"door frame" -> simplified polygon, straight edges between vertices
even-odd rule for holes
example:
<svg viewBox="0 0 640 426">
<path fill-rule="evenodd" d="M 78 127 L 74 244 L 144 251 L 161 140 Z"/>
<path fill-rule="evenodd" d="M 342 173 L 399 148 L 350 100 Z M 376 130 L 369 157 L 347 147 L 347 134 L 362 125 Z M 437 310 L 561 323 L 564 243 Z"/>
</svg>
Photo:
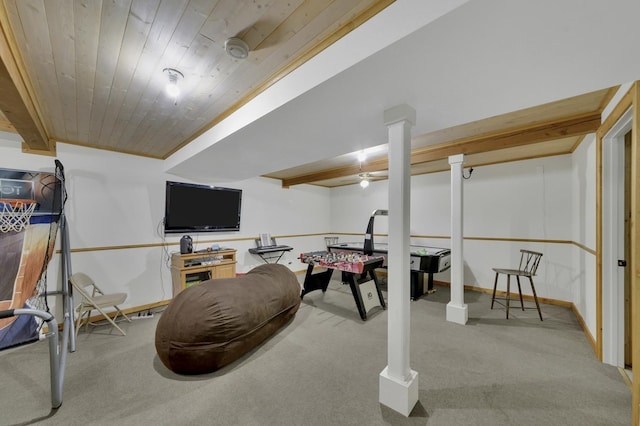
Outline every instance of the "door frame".
<svg viewBox="0 0 640 426">
<path fill-rule="evenodd" d="M 635 81 L 626 93 L 622 96 L 609 115 L 602 123 L 596 134 L 596 285 L 596 352 L 599 359 L 603 361 L 603 346 L 605 346 L 603 324 L 604 317 L 608 316 L 606 320 L 613 320 L 610 304 L 603 303 L 603 296 L 612 296 L 604 293 L 610 291 L 603 285 L 604 271 L 604 241 L 603 216 L 605 212 L 603 195 L 603 157 L 605 145 L 605 135 L 616 135 L 620 132 L 611 132 L 627 112 L 631 107 L 631 115 L 632 131 L 630 160 L 631 176 L 630 194 L 631 206 L 630 252 L 633 259 L 640 259 L 640 81 Z M 640 300 L 640 260 L 631 263 L 631 302 L 633 307 L 631 315 L 632 331 L 632 365 L 640 365 Z M 632 398 L 632 424 L 640 424 L 640 378 L 631 382 Z M 618 355 L 613 353 L 620 345 L 611 348 L 606 346 L 608 360 Z M 608 329 L 608 337 L 613 334 L 612 330 Z M 624 346 L 624 335 L 621 342 Z"/>
<path fill-rule="evenodd" d="M 602 138 L 602 250 L 602 282 L 601 289 L 602 311 L 602 362 L 618 367 L 624 367 L 624 267 L 617 266 L 617 261 L 624 258 L 624 144 L 625 136 L 633 127 L 633 106 L 630 106 Z"/>
</svg>

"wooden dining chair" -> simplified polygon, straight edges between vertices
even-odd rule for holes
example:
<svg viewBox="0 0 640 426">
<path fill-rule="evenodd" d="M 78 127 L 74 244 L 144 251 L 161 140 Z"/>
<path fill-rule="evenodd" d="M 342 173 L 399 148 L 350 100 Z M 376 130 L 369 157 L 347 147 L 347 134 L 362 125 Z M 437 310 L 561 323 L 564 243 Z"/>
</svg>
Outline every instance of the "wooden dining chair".
<svg viewBox="0 0 640 426">
<path fill-rule="evenodd" d="M 521 288 L 520 277 L 528 277 L 537 309 L 541 322 L 543 319 L 532 276 L 536 276 L 536 272 L 543 254 L 541 253 L 522 249 L 520 261 L 518 269 L 492 268 L 496 273 L 492 297 L 491 308 L 492 310 L 495 302 L 506 307 L 506 318 L 509 319 L 509 310 L 511 298 L 510 295 L 510 278 L 512 275 L 516 277 L 517 282 L 521 307 L 523 311 L 526 309 L 535 309 L 532 307 L 525 307 Z M 507 288 L 505 297 L 496 297 L 496 293 L 498 280 L 500 274 L 507 275 Z"/>
</svg>

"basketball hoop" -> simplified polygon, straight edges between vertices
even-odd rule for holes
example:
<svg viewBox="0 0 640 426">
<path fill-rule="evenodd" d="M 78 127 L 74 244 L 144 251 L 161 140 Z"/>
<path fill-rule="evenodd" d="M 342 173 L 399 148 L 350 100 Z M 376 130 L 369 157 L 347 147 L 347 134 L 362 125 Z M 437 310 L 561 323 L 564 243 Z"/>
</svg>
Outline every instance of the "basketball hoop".
<svg viewBox="0 0 640 426">
<path fill-rule="evenodd" d="M 23 199 L 0 199 L 0 232 L 6 233 L 12 231 L 20 232 L 28 226 L 32 215 L 37 204 L 35 200 Z"/>
</svg>

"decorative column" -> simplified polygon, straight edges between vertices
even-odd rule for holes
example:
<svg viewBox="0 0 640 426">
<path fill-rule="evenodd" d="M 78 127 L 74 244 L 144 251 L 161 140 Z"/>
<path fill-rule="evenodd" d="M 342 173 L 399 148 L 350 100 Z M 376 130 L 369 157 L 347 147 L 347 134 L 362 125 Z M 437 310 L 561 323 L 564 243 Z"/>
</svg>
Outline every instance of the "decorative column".
<svg viewBox="0 0 640 426">
<path fill-rule="evenodd" d="M 410 128 L 415 123 L 416 115 L 415 110 L 407 105 L 400 105 L 384 111 L 384 121 L 388 128 L 389 166 L 388 226 L 389 230 L 387 263 L 388 267 L 388 350 L 388 365 L 379 375 L 379 402 L 408 417 L 418 400 L 418 373 L 410 369 L 410 249 L 410 153 L 411 141 Z"/>
<path fill-rule="evenodd" d="M 451 288 L 451 299 L 446 308 L 446 320 L 463 325 L 467 323 L 468 317 L 468 307 L 464 302 L 464 284 L 463 280 L 464 274 L 463 251 L 463 189 L 462 178 L 464 159 L 464 154 L 449 156 L 449 162 L 451 169 Z"/>
</svg>

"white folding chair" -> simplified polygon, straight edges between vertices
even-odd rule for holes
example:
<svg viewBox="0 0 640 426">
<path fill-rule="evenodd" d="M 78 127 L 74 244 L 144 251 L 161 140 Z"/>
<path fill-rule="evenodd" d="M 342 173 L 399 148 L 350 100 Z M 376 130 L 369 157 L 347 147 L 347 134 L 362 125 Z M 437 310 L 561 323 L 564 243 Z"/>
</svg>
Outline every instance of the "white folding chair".
<svg viewBox="0 0 640 426">
<path fill-rule="evenodd" d="M 75 331 L 77 336 L 79 330 L 84 324 L 88 330 L 89 323 L 93 325 L 91 318 L 91 311 L 96 310 L 110 323 L 124 335 L 127 334 L 114 322 L 120 314 L 129 322 L 131 321 L 118 306 L 126 301 L 127 293 L 119 293 L 105 294 L 88 275 L 79 272 L 72 275 L 69 280 L 73 287 L 82 297 L 82 301 L 76 309 L 78 314 L 75 323 Z M 113 318 L 104 310 L 115 310 L 115 314 Z"/>
</svg>

